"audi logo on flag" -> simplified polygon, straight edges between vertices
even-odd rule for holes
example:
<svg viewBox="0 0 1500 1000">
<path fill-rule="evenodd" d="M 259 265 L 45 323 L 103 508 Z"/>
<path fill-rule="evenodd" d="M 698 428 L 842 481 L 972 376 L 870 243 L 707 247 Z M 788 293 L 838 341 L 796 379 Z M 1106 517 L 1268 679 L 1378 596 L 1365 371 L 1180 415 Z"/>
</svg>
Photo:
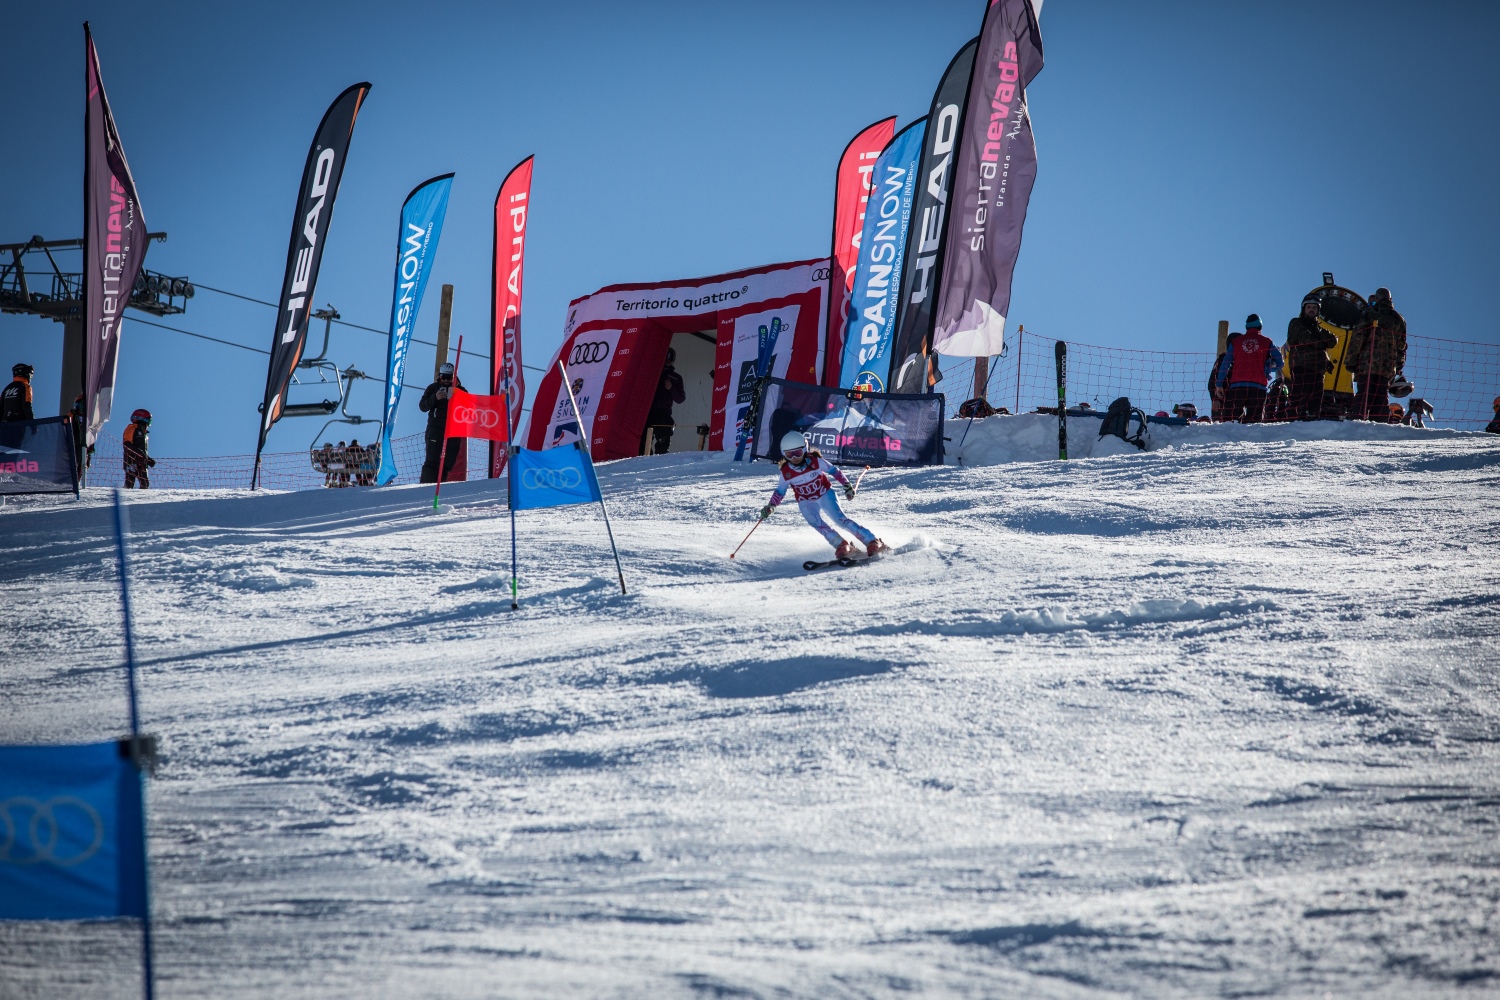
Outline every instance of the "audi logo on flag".
<svg viewBox="0 0 1500 1000">
<path fill-rule="evenodd" d="M 501 426 L 502 414 L 490 409 L 458 406 L 454 411 L 454 422 L 461 424 L 471 425 L 484 429 L 495 429 Z"/>
<path fill-rule="evenodd" d="M 45 801 L 23 796 L 16 796 L 0 802 L 0 864 L 29 865 L 47 863 L 60 867 L 76 866 L 94 856 L 102 845 L 105 837 L 104 824 L 98 812 L 86 802 L 74 796 L 60 796 Z M 85 846 L 66 843 L 62 819 L 72 819 L 70 832 L 80 829 L 79 816 L 89 824 L 90 842 Z"/>
<path fill-rule="evenodd" d="M 526 469 L 522 475 L 522 484 L 527 488 L 533 489 L 542 488 L 564 490 L 577 488 L 582 482 L 581 472 L 575 467 L 557 470 L 547 469 Z"/>
<path fill-rule="evenodd" d="M 812 269 L 811 280 L 816 281 L 825 281 L 829 279 L 831 275 L 831 269 L 825 266 Z"/>
<path fill-rule="evenodd" d="M 575 344 L 569 360 L 570 365 L 597 363 L 604 360 L 609 356 L 610 346 L 607 342 L 588 342 Z"/>
</svg>

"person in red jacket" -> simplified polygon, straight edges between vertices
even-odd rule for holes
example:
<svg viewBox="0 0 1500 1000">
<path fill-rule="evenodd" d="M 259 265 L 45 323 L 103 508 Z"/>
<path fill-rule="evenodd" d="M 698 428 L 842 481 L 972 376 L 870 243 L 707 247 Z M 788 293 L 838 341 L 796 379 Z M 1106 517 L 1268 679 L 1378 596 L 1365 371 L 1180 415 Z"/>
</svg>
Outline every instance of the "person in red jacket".
<svg viewBox="0 0 1500 1000">
<path fill-rule="evenodd" d="M 1258 423 L 1263 419 L 1268 383 L 1284 364 L 1281 352 L 1272 341 L 1261 333 L 1262 324 L 1258 315 L 1253 313 L 1246 318 L 1246 332 L 1233 334 L 1228 338 L 1225 354 L 1217 372 L 1216 385 L 1224 391 L 1225 403 L 1222 419 L 1246 423 Z"/>
<path fill-rule="evenodd" d="M 124 489 L 134 488 L 138 480 L 140 489 L 150 489 L 149 469 L 157 463 L 148 454 L 149 427 L 152 419 L 150 412 L 142 407 L 132 413 L 131 422 L 124 432 L 123 439 Z"/>
</svg>

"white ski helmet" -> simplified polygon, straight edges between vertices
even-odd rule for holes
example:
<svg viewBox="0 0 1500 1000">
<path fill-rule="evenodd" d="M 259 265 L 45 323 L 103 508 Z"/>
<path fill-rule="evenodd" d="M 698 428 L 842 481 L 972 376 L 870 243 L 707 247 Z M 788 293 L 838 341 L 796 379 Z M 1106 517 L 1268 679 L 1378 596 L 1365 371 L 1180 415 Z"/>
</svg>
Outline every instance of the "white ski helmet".
<svg viewBox="0 0 1500 1000">
<path fill-rule="evenodd" d="M 780 449 L 783 456 L 787 456 L 792 452 L 801 452 L 805 453 L 808 447 L 807 437 L 800 431 L 793 430 L 786 433 L 780 440 Z"/>
</svg>

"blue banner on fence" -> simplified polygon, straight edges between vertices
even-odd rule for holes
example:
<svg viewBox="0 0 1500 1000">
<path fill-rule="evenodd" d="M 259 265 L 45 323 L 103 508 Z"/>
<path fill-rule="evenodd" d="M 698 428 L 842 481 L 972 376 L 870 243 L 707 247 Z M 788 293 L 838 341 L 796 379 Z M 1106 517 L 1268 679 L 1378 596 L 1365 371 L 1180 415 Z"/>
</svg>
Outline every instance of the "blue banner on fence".
<svg viewBox="0 0 1500 1000">
<path fill-rule="evenodd" d="M 411 192 L 402 206 L 388 355 L 385 413 L 381 434 L 380 465 L 376 485 L 387 485 L 397 477 L 391 438 L 396 420 L 407 353 L 445 216 L 453 174 L 446 174 L 423 183 Z"/>
<path fill-rule="evenodd" d="M 839 387 L 848 388 L 861 385 L 885 392 L 891 346 L 894 337 L 902 275 L 918 167 L 922 152 L 927 119 L 921 119 L 899 132 L 886 147 L 875 164 L 844 336 Z"/>
<path fill-rule="evenodd" d="M 75 489 L 75 454 L 72 427 L 68 417 L 60 416 L 41 420 L 0 422 L 0 494 L 51 492 L 69 492 Z"/>
<path fill-rule="evenodd" d="M 146 916 L 142 776 L 121 743 L 108 742 L 82 745 L 0 746 L 0 919 L 90 919 Z"/>
<path fill-rule="evenodd" d="M 602 499 L 590 456 L 576 442 L 571 447 L 565 446 L 539 451 L 519 448 L 512 453 L 509 468 L 509 498 L 512 509 L 523 510 L 595 502 Z"/>
</svg>

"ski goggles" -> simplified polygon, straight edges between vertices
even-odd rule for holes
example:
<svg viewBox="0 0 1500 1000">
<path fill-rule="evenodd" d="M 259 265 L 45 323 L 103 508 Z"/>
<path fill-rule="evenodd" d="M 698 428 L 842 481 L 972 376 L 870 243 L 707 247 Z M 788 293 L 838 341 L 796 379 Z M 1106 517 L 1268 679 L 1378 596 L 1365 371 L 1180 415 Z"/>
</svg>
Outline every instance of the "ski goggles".
<svg viewBox="0 0 1500 1000">
<path fill-rule="evenodd" d="M 806 450 L 801 448 L 796 448 L 784 452 L 784 458 L 793 464 L 800 464 L 806 454 Z"/>
</svg>

